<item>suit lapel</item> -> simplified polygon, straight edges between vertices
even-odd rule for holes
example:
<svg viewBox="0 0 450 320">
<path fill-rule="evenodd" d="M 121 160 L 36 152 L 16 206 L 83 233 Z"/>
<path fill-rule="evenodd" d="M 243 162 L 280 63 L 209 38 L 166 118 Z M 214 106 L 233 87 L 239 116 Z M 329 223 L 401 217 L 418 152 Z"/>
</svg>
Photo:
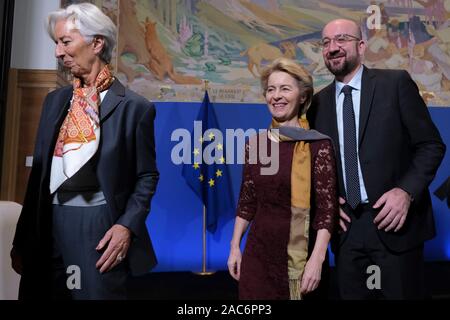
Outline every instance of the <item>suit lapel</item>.
<svg viewBox="0 0 450 320">
<path fill-rule="evenodd" d="M 53 118 L 50 120 L 53 124 L 51 134 L 52 138 L 55 134 L 55 132 L 59 132 L 60 127 L 63 121 L 67 114 L 71 97 L 73 93 L 72 87 L 68 86 L 63 89 L 60 95 L 58 95 L 53 103 L 53 107 L 58 110 L 53 114 Z"/>
<path fill-rule="evenodd" d="M 48 134 L 45 135 L 44 142 L 42 152 L 43 156 L 42 161 L 43 166 L 42 167 L 44 171 L 41 177 L 41 183 L 47 175 L 52 158 L 53 151 L 60 128 L 67 114 L 69 107 L 73 91 L 71 86 L 67 86 L 62 89 L 60 94 L 56 95 L 53 102 L 52 102 L 51 106 L 44 106 L 51 108 L 55 112 L 50 112 L 46 125 L 49 125 L 48 130 L 44 131 Z"/>
<path fill-rule="evenodd" d="M 62 90 L 61 94 L 57 96 L 52 104 L 52 108 L 56 109 L 55 113 L 51 114 L 51 118 L 49 120 L 49 124 L 52 124 L 49 131 L 48 142 L 49 140 L 47 147 L 50 148 L 53 146 L 56 139 L 59 133 L 60 128 L 64 120 L 67 115 L 70 104 L 70 101 L 72 97 L 73 91 L 71 86 L 67 86 Z"/>
<path fill-rule="evenodd" d="M 361 101 L 360 108 L 359 131 L 359 135 L 358 140 L 359 145 L 361 145 L 364 135 L 370 113 L 371 110 L 373 97 L 375 89 L 375 75 L 368 69 L 364 66 L 361 83 Z"/>
<path fill-rule="evenodd" d="M 335 99 L 336 93 L 336 88 L 334 80 L 328 87 L 327 89 L 328 101 L 328 108 L 330 116 L 329 119 L 330 123 L 329 124 L 331 129 L 330 134 L 331 138 L 335 141 L 339 141 L 337 122 L 336 101 L 336 97 Z M 339 155 L 339 148 L 336 148 L 338 153 L 336 154 Z"/>
<path fill-rule="evenodd" d="M 322 128 L 323 132 L 330 136 L 337 145 L 335 146 L 335 150 L 337 158 L 340 159 L 339 144 L 339 139 L 337 123 L 336 101 L 335 96 L 335 82 L 333 82 L 324 89 L 325 98 L 324 101 L 326 102 L 325 109 L 325 113 L 329 116 L 324 117 L 326 123 L 323 129 Z"/>
<path fill-rule="evenodd" d="M 334 147 L 337 166 L 339 186 L 339 190 L 344 190 L 341 157 L 340 152 L 339 141 L 339 137 L 337 123 L 336 98 L 336 88 L 334 80 L 329 86 L 325 88 L 326 102 L 326 114 L 330 116 L 326 117 L 327 121 L 326 127 L 331 128 L 327 132 L 332 139 L 334 143 Z"/>
<path fill-rule="evenodd" d="M 108 91 L 100 106 L 100 122 L 103 122 L 108 115 L 112 112 L 123 99 L 125 95 L 125 89 L 123 85 L 116 79 L 115 79 Z"/>
</svg>

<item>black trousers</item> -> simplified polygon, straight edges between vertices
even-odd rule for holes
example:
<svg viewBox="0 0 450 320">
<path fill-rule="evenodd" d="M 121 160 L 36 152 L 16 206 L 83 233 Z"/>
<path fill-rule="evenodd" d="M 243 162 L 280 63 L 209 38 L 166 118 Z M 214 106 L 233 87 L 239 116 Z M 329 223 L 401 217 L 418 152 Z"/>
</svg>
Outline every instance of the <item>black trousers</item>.
<svg viewBox="0 0 450 320">
<path fill-rule="evenodd" d="M 52 273 L 53 283 L 52 298 L 57 299 L 63 299 L 70 298 L 78 300 L 106 300 L 127 299 L 126 284 L 128 273 L 128 268 L 125 260 L 110 271 L 102 274 L 95 266 L 104 251 L 98 252 L 95 248 L 106 232 L 113 224 L 106 205 L 90 207 L 80 207 L 53 205 L 53 242 Z"/>
<path fill-rule="evenodd" d="M 425 299 L 423 245 L 401 253 L 391 251 L 383 244 L 378 235 L 376 225 L 372 222 L 375 216 L 372 208 L 368 205 L 360 205 L 350 213 L 351 222 L 346 229 L 348 233 L 336 252 L 336 267 L 339 292 L 341 299 L 350 299 L 354 300 L 367 299 L 387 299 L 391 300 L 416 299 Z"/>
</svg>

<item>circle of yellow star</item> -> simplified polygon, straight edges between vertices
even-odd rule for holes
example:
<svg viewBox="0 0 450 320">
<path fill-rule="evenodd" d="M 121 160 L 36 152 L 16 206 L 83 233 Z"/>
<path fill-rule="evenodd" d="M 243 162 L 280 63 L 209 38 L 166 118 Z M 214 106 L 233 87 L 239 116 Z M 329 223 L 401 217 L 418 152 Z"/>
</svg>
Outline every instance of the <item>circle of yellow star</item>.
<svg viewBox="0 0 450 320">
<path fill-rule="evenodd" d="M 194 161 L 193 167 L 194 169 L 198 169 L 199 167 L 199 163 L 195 162 Z"/>
<path fill-rule="evenodd" d="M 209 186 L 212 187 L 216 184 L 215 183 L 214 179 L 211 178 L 208 183 L 209 183 Z"/>
<path fill-rule="evenodd" d="M 222 175 L 222 171 L 221 170 L 217 170 L 216 172 L 216 176 L 219 177 L 223 176 Z"/>
</svg>

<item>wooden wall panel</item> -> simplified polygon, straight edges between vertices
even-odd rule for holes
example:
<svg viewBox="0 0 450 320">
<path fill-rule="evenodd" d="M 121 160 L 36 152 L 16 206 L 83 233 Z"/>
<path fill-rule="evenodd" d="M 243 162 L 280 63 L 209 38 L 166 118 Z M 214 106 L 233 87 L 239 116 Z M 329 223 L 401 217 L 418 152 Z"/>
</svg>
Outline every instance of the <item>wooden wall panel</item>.
<svg viewBox="0 0 450 320">
<path fill-rule="evenodd" d="M 11 69 L 10 73 L 9 84 L 7 110 L 6 114 L 7 124 L 5 128 L 5 141 L 0 200 L 11 200 L 22 204 L 24 197 L 29 174 L 31 168 L 25 166 L 25 160 L 27 156 L 32 156 L 34 148 L 36 134 L 40 117 L 43 102 L 47 94 L 62 84 L 61 78 L 57 74 L 57 70 L 23 70 Z"/>
</svg>

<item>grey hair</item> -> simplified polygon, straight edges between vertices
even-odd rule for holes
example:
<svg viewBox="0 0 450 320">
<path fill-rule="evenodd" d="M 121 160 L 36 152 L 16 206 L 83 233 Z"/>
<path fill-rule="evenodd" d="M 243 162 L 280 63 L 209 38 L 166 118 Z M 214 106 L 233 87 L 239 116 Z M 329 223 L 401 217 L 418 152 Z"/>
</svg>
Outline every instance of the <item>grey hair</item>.
<svg viewBox="0 0 450 320">
<path fill-rule="evenodd" d="M 46 25 L 49 36 L 56 42 L 54 31 L 56 22 L 60 20 L 66 20 L 73 24 L 72 29 L 78 30 L 85 40 L 87 42 L 91 42 L 95 36 L 102 36 L 105 41 L 104 47 L 99 57 L 108 64 L 111 60 L 112 56 L 112 52 L 116 44 L 116 40 L 117 28 L 110 18 L 106 15 L 96 6 L 90 3 L 81 3 L 77 4 L 73 4 L 65 8 L 59 9 L 50 13 L 48 16 Z"/>
</svg>

